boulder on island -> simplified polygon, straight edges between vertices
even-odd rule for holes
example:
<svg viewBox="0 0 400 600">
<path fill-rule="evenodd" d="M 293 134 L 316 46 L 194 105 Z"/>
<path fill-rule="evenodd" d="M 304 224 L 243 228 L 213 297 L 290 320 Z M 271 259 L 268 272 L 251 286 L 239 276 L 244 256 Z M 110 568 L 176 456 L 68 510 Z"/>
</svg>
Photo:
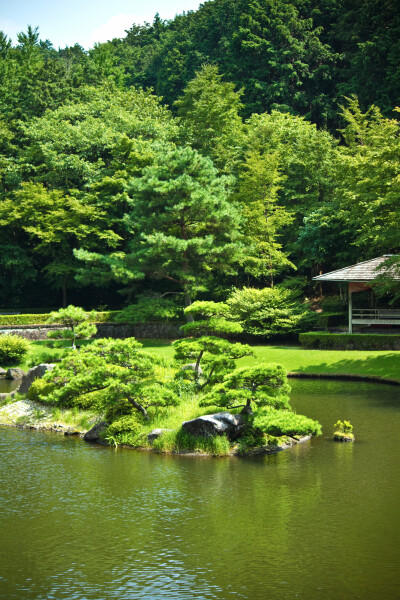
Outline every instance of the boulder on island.
<svg viewBox="0 0 400 600">
<path fill-rule="evenodd" d="M 15 380 L 21 379 L 27 374 L 20 368 L 17 367 L 13 368 L 9 368 L 6 373 L 6 379 Z"/>
<path fill-rule="evenodd" d="M 216 414 L 205 415 L 189 421 L 185 421 L 182 425 L 182 428 L 188 433 L 194 436 L 211 437 L 224 434 L 231 440 L 237 439 L 242 432 L 245 426 L 243 417 L 241 414 L 235 415 L 227 412 L 214 413 Z"/>
<path fill-rule="evenodd" d="M 18 389 L 18 393 L 22 394 L 26 394 L 31 386 L 34 380 L 38 378 L 42 378 L 46 372 L 51 371 L 55 365 L 51 363 L 42 363 L 38 365 L 31 368 L 26 375 L 23 376 L 21 384 Z"/>
<path fill-rule="evenodd" d="M 92 429 L 88 430 L 83 437 L 84 441 L 96 442 L 98 443 L 107 444 L 107 442 L 102 438 L 102 434 L 106 431 L 110 424 L 106 421 L 101 421 L 92 427 Z"/>
</svg>

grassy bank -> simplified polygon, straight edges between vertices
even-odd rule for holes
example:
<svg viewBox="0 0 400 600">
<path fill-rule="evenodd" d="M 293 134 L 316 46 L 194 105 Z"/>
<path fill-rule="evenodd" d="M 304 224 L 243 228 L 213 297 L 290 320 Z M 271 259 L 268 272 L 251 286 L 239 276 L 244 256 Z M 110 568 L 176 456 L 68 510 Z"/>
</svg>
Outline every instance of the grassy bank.
<svg viewBox="0 0 400 600">
<path fill-rule="evenodd" d="M 250 366 L 260 362 L 265 363 L 275 362 L 283 364 L 289 372 L 325 374 L 343 374 L 369 376 L 400 380 L 400 351 L 355 351 L 348 350 L 344 351 L 338 350 L 325 351 L 317 350 L 308 350 L 298 347 L 272 345 L 264 346 L 254 346 L 255 357 L 244 357 L 237 362 L 238 366 Z M 146 340 L 143 345 L 148 349 L 169 357 L 173 357 L 173 347 L 166 342 Z"/>
</svg>

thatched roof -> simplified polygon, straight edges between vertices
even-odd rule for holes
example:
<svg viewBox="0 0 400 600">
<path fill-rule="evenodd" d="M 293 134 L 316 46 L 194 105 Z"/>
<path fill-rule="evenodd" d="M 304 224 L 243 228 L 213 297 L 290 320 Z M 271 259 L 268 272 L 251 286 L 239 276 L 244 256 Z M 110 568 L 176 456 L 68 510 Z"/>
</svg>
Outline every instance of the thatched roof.
<svg viewBox="0 0 400 600">
<path fill-rule="evenodd" d="M 313 281 L 325 281 L 348 282 L 369 282 L 374 280 L 379 275 L 385 273 L 385 269 L 378 269 L 388 258 L 395 255 L 384 255 L 379 257 L 340 269 L 314 277 Z M 387 273 L 395 280 L 400 280 L 400 274 L 392 269 L 388 269 Z"/>
</svg>

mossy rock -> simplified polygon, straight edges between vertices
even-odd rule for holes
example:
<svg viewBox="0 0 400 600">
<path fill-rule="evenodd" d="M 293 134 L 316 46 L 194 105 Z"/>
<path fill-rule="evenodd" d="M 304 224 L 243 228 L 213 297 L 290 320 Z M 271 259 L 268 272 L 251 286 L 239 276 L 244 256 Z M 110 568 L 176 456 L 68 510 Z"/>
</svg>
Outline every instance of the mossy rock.
<svg viewBox="0 0 400 600">
<path fill-rule="evenodd" d="M 333 437 L 334 441 L 347 442 L 354 442 L 355 438 L 353 434 L 351 433 L 344 433 L 339 431 L 335 431 L 333 435 Z"/>
</svg>

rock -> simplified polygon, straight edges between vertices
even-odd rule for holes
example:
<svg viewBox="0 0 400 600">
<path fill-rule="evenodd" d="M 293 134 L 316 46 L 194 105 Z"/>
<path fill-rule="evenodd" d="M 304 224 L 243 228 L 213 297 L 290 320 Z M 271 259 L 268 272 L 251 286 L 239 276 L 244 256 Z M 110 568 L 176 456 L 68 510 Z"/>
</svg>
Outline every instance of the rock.
<svg viewBox="0 0 400 600">
<path fill-rule="evenodd" d="M 98 442 L 100 441 L 103 442 L 103 440 L 101 440 L 101 434 L 108 428 L 109 424 L 109 423 L 105 421 L 100 421 L 102 422 L 97 423 L 93 428 L 86 432 L 83 438 L 85 441 Z"/>
<path fill-rule="evenodd" d="M 26 374 L 22 369 L 18 368 L 9 368 L 6 373 L 6 378 L 8 379 L 15 380 L 22 379 Z"/>
<path fill-rule="evenodd" d="M 0 377 L 5 377 L 6 373 L 6 370 L 0 367 Z"/>
<path fill-rule="evenodd" d="M 153 429 L 147 436 L 147 438 L 150 443 L 161 436 L 166 432 L 171 431 L 171 429 Z"/>
<path fill-rule="evenodd" d="M 182 428 L 188 433 L 195 436 L 211 437 L 213 436 L 225 434 L 231 440 L 236 439 L 240 434 L 244 428 L 244 420 L 242 415 L 234 415 L 228 412 L 222 412 L 209 415 L 205 415 L 183 423 Z"/>
<path fill-rule="evenodd" d="M 194 374 L 196 371 L 196 363 L 188 363 L 190 364 L 183 365 L 181 368 L 182 371 L 192 371 Z M 198 376 L 202 376 L 203 375 L 203 371 L 201 367 L 202 366 L 199 366 L 198 371 Z"/>
<path fill-rule="evenodd" d="M 27 393 L 31 385 L 35 379 L 43 377 L 46 372 L 50 371 L 54 368 L 55 364 L 49 363 L 43 363 L 31 368 L 28 372 L 22 379 L 21 384 L 18 389 L 18 393 L 23 394 Z"/>
</svg>

